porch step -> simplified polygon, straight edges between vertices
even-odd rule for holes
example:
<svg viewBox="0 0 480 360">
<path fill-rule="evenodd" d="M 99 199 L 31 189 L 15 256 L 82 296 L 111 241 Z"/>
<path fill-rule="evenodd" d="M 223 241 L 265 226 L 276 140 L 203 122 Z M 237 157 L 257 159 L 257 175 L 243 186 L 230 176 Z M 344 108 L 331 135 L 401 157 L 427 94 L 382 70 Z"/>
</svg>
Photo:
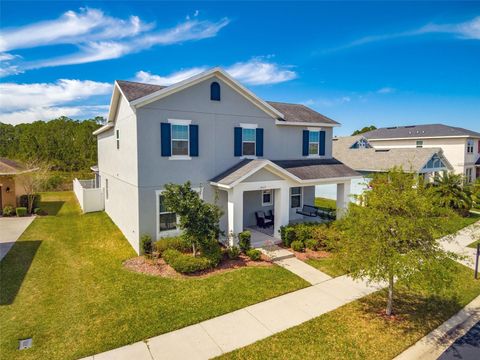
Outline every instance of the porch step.
<svg viewBox="0 0 480 360">
<path fill-rule="evenodd" d="M 268 246 L 263 246 L 258 248 L 261 252 L 267 256 L 273 261 L 277 261 L 292 258 L 296 256 L 291 252 L 276 245 L 270 245 Z"/>
</svg>

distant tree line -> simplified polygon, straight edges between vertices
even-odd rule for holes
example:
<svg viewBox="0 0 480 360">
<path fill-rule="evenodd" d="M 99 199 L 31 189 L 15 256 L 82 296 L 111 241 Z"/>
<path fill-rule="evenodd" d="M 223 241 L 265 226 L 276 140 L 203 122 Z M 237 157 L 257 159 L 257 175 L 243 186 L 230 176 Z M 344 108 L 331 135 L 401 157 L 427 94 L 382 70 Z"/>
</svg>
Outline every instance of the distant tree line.
<svg viewBox="0 0 480 360">
<path fill-rule="evenodd" d="M 361 128 L 363 129 L 355 130 L 352 134 L 352 136 L 354 136 L 362 134 L 370 131 L 375 130 L 377 129 L 375 125 L 370 125 L 372 126 L 368 126 Z"/>
<path fill-rule="evenodd" d="M 91 134 L 104 123 L 104 117 L 98 117 L 81 121 L 71 119 L 66 116 L 48 121 L 41 121 L 15 125 L 0 123 L 0 156 L 27 162 L 33 159 L 48 163 L 53 170 L 68 171 L 76 171 L 86 169 L 97 163 L 97 148 L 96 137 Z"/>
</svg>

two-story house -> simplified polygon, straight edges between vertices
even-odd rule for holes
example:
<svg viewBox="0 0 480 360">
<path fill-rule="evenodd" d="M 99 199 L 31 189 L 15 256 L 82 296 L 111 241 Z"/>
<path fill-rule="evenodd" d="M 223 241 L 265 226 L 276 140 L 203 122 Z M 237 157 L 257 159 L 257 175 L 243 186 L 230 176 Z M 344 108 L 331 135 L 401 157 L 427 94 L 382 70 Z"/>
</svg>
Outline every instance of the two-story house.
<svg viewBox="0 0 480 360">
<path fill-rule="evenodd" d="M 273 214 L 273 236 L 279 239 L 279 227 L 290 222 L 303 220 L 302 205 L 314 205 L 315 184 L 337 184 L 337 206 L 340 213 L 348 205 L 351 179 L 360 175 L 332 157 L 332 130 L 338 123 L 302 105 L 263 101 L 218 67 L 168 87 L 125 81 L 115 81 L 107 124 L 94 132 L 98 139 L 98 156 L 97 183 L 103 189 L 105 210 L 138 253 L 140 235 L 149 234 L 155 239 L 178 234 L 177 216 L 163 205 L 162 194 L 165 184 L 190 182 L 204 200 L 218 204 L 224 212 L 220 225 L 225 234 L 236 234 L 256 224 L 256 211 Z"/>
<path fill-rule="evenodd" d="M 418 125 L 404 126 L 381 128 L 362 134 L 374 148 L 379 149 L 408 148 L 441 148 L 445 157 L 453 167 L 455 173 L 464 174 L 466 182 L 473 182 L 476 178 L 480 178 L 480 133 L 472 131 L 467 129 L 439 124 L 432 124 L 428 125 Z"/>
</svg>

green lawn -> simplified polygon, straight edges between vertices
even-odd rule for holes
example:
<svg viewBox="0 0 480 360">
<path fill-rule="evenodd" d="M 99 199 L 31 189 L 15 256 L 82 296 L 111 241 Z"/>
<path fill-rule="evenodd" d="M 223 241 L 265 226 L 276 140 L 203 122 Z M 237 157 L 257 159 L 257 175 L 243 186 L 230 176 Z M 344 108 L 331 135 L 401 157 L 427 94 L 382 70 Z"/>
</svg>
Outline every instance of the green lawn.
<svg viewBox="0 0 480 360">
<path fill-rule="evenodd" d="M 386 292 L 382 291 L 370 295 L 310 321 L 233 352 L 223 355 L 221 359 L 359 359 L 377 360 L 391 359 L 413 344 L 453 315 L 474 298 L 480 294 L 480 281 L 473 280 L 473 271 L 457 264 L 460 271 L 455 283 L 451 284 L 447 294 L 441 297 L 435 294 L 424 291 L 410 291 L 405 288 L 398 289 L 395 306 L 398 320 L 387 320 L 378 315 L 385 308 Z"/>
<path fill-rule="evenodd" d="M 315 200 L 315 206 L 328 208 L 332 209 L 336 209 L 336 201 L 334 200 L 324 198 L 320 197 L 316 197 Z"/>
<path fill-rule="evenodd" d="M 345 272 L 337 267 L 331 257 L 328 258 L 314 259 L 309 259 L 305 260 L 306 263 L 314 267 L 332 277 L 337 277 L 345 274 Z"/>
<path fill-rule="evenodd" d="M 477 248 L 477 244 L 478 244 L 480 243 L 480 239 L 468 245 L 468 247 L 476 249 Z"/>
<path fill-rule="evenodd" d="M 437 234 L 436 237 L 441 237 L 446 235 L 455 233 L 461 229 L 474 223 L 480 220 L 480 214 L 471 212 L 469 217 L 460 217 L 460 216 L 452 218 L 447 219 L 444 223 L 445 227 L 445 231 Z"/>
<path fill-rule="evenodd" d="M 37 218 L 21 237 L 0 264 L 1 277 L 0 312 L 0 352 L 3 359 L 74 359 L 111 349 L 189 325 L 304 287 L 308 284 L 288 271 L 276 266 L 239 269 L 206 278 L 168 279 L 133 273 L 122 268 L 122 261 L 136 255 L 118 229 L 104 212 L 81 215 L 72 192 L 44 194 L 42 208 L 55 215 Z M 33 346 L 30 350 L 17 351 L 18 339 L 33 337 Z"/>
</svg>

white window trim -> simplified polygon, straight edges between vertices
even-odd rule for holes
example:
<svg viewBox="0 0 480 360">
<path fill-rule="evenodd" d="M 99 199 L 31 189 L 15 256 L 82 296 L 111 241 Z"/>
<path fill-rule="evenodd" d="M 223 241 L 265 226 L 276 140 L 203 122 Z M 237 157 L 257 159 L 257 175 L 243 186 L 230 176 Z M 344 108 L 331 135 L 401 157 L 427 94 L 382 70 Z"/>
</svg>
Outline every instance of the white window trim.
<svg viewBox="0 0 480 360">
<path fill-rule="evenodd" d="M 291 209 L 301 209 L 303 206 L 303 202 L 304 196 L 303 191 L 303 187 L 296 186 L 294 186 L 289 189 L 290 202 L 289 207 Z M 300 195 L 300 206 L 298 207 L 292 207 L 292 196 L 298 196 Z M 298 187 L 300 188 L 300 194 L 297 194 L 292 195 L 291 189 L 293 188 L 297 188 Z"/>
<path fill-rule="evenodd" d="M 468 154 L 472 154 L 474 153 L 475 143 L 472 139 L 468 139 L 467 142 L 467 152 Z M 471 150 L 471 151 L 468 150 L 472 149 Z"/>
<path fill-rule="evenodd" d="M 272 206 L 273 204 L 273 198 L 274 192 L 273 194 L 273 189 L 264 189 L 266 190 L 261 190 L 261 197 L 262 205 L 263 207 Z M 265 201 L 264 203 L 264 196 L 263 198 L 264 192 L 268 192 L 266 191 L 270 192 L 270 202 L 266 203 Z"/>
<path fill-rule="evenodd" d="M 242 156 L 239 158 L 244 159 L 257 159 L 256 152 L 256 137 L 254 142 L 253 142 L 255 146 L 254 149 L 254 155 L 243 155 L 243 142 L 244 144 L 243 137 L 243 129 L 256 129 L 258 128 L 258 124 L 254 124 L 240 123 L 240 127 L 242 128 L 242 142 L 241 140 L 242 146 Z M 247 141 L 247 143 L 251 143 L 251 141 Z"/>
<path fill-rule="evenodd" d="M 155 214 L 156 218 L 156 239 L 157 241 L 163 237 L 167 237 L 180 235 L 182 230 L 178 228 L 179 221 L 179 217 L 177 214 L 177 228 L 175 229 L 170 230 L 160 231 L 160 221 L 159 217 L 160 213 L 159 211 L 160 205 L 159 196 L 166 190 L 163 189 L 159 190 L 155 190 L 156 212 Z M 203 186 L 199 187 L 197 187 L 191 188 L 194 190 L 199 193 L 200 198 L 203 199 Z"/>
<path fill-rule="evenodd" d="M 415 146 L 417 147 L 415 148 L 423 148 L 424 142 L 423 140 L 416 140 Z"/>
<path fill-rule="evenodd" d="M 189 125 L 191 124 L 192 120 L 176 119 L 168 119 L 168 122 L 172 125 L 178 125 L 187 126 L 188 132 L 188 155 L 173 155 L 173 142 L 174 140 L 172 136 L 171 137 L 170 141 L 171 151 L 172 155 L 167 159 L 172 160 L 190 160 L 192 159 L 190 155 L 190 129 Z"/>
</svg>

